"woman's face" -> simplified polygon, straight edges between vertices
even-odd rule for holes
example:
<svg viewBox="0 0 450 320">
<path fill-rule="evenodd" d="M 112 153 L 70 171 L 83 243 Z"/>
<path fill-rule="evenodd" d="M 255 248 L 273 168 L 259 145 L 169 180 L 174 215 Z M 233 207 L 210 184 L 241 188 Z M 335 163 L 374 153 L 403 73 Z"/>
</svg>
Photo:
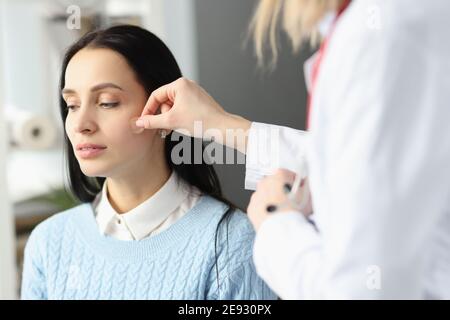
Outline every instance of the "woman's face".
<svg viewBox="0 0 450 320">
<path fill-rule="evenodd" d="M 143 166 L 148 165 L 156 160 L 162 161 L 164 144 L 162 139 L 152 130 L 143 130 L 132 126 L 134 119 L 140 115 L 147 100 L 147 94 L 123 56 L 110 49 L 85 48 L 81 50 L 70 60 L 65 73 L 65 87 L 62 92 L 63 97 L 69 109 L 65 124 L 65 129 L 73 148 L 74 153 L 84 174 L 93 177 L 108 177 L 121 176 L 132 170 L 144 170 Z M 88 143 L 105 147 L 101 150 L 79 150 L 78 145 Z"/>
</svg>

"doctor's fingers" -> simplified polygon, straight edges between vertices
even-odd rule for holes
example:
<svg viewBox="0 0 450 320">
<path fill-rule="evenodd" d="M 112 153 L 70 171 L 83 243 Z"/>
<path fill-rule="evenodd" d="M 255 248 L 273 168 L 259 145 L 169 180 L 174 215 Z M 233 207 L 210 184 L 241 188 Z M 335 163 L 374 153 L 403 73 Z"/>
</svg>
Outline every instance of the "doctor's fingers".
<svg viewBox="0 0 450 320">
<path fill-rule="evenodd" d="M 172 82 L 157 89 L 152 92 L 140 116 L 150 115 L 154 115 L 163 103 L 165 103 L 172 106 L 175 99 L 175 82 Z"/>
<path fill-rule="evenodd" d="M 275 197 L 278 199 L 284 199 L 291 190 L 293 183 L 295 179 L 295 173 L 284 169 L 280 169 L 275 171 L 273 175 L 266 176 L 259 181 L 256 186 L 256 193 L 265 197 Z"/>
<path fill-rule="evenodd" d="M 272 177 L 282 179 L 288 181 L 294 181 L 296 175 L 295 172 L 293 172 L 289 170 L 281 168 L 279 168 L 271 175 Z"/>
<path fill-rule="evenodd" d="M 195 83 L 187 78 L 182 77 L 168 84 L 162 86 L 153 91 L 150 96 L 142 112 L 142 116 L 147 115 L 153 115 L 158 109 L 162 104 L 166 104 L 172 107 L 176 102 L 178 95 L 192 91 L 195 86 Z"/>
<path fill-rule="evenodd" d="M 257 183 L 256 189 L 256 193 L 263 194 L 271 194 L 284 195 L 285 193 L 284 189 L 286 184 L 292 185 L 292 181 L 289 179 L 285 179 L 280 177 L 266 176 Z"/>
<path fill-rule="evenodd" d="M 194 84 L 192 81 L 185 78 L 180 78 L 166 85 L 160 87 L 152 92 L 141 114 L 141 119 L 147 119 L 148 125 L 154 129 L 157 121 L 159 128 L 166 128 L 173 129 L 177 124 L 176 122 L 177 116 L 173 115 L 176 107 L 183 95 L 185 96 L 190 94 L 194 89 Z M 158 120 L 152 120 L 152 116 L 156 116 L 158 114 L 158 110 L 160 110 L 162 114 L 167 113 L 167 117 L 158 117 Z M 147 125 L 146 128 L 150 129 Z"/>
<path fill-rule="evenodd" d="M 146 129 L 172 129 L 176 126 L 175 117 L 170 113 L 172 107 L 164 102 L 160 107 L 160 114 L 140 116 L 138 120 L 140 123 L 136 122 L 137 126 L 142 127 Z"/>
</svg>

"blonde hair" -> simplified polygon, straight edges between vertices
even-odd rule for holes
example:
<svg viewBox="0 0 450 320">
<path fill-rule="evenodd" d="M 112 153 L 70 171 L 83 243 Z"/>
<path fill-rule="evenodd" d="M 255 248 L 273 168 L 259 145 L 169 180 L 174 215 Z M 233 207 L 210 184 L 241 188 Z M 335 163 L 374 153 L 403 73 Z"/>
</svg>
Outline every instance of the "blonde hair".
<svg viewBox="0 0 450 320">
<path fill-rule="evenodd" d="M 302 43 L 309 40 L 311 44 L 316 44 L 320 38 L 317 29 L 317 25 L 324 15 L 331 10 L 337 10 L 347 0 L 260 0 L 250 24 L 249 32 L 252 36 L 259 65 L 263 65 L 264 49 L 267 40 L 269 41 L 272 57 L 272 61 L 271 65 L 274 67 L 278 57 L 277 30 L 281 13 L 282 15 L 282 26 L 290 38 L 294 52 L 298 51 Z"/>
</svg>

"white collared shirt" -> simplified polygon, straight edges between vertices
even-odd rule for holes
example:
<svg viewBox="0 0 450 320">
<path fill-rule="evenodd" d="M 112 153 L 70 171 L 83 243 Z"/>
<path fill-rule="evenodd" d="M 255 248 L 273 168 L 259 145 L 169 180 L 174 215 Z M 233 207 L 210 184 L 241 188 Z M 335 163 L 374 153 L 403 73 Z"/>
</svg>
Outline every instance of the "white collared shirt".
<svg viewBox="0 0 450 320">
<path fill-rule="evenodd" d="M 254 246 L 254 258 L 257 272 L 282 299 L 421 299 L 425 298 L 450 299 L 450 128 L 448 124 L 450 93 L 450 43 L 442 40 L 450 28 L 450 4 L 445 0 L 422 1 L 400 0 L 354 0 L 337 24 L 322 64 L 315 88 L 311 119 L 311 131 L 307 134 L 293 129 L 257 123 L 252 124 L 247 145 L 246 186 L 253 189 L 260 178 L 278 167 L 295 171 L 302 156 L 307 158 L 316 229 L 298 212 L 274 214 L 263 222 L 257 233 Z"/>
<path fill-rule="evenodd" d="M 166 229 L 174 223 L 195 206 L 201 194 L 201 192 L 196 188 L 187 184 L 173 171 L 164 185 L 152 196 L 128 212 L 120 214 L 116 212 L 109 202 L 107 195 L 107 182 L 104 183 L 101 194 L 99 193 L 93 203 L 96 214 L 96 218 L 100 232 L 105 235 L 111 236 L 120 240 L 140 240 L 152 235 L 159 233 Z"/>
</svg>

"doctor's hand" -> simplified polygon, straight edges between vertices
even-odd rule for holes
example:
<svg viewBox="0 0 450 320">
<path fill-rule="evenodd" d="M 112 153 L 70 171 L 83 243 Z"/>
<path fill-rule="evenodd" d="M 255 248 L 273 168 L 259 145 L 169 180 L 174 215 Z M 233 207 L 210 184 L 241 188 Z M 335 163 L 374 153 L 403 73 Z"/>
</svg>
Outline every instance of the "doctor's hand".
<svg viewBox="0 0 450 320">
<path fill-rule="evenodd" d="M 194 82 L 185 78 L 179 78 L 178 80 L 163 86 L 153 91 L 146 104 L 136 125 L 148 129 L 165 129 L 172 130 L 198 138 L 211 139 L 218 143 L 233 147 L 244 153 L 245 153 L 247 136 L 243 144 L 235 146 L 233 141 L 225 141 L 226 133 L 226 129 L 241 129 L 247 132 L 250 127 L 251 122 L 241 117 L 228 113 L 201 87 Z M 201 124 L 194 129 L 194 123 Z"/>
<path fill-rule="evenodd" d="M 266 177 L 259 181 L 256 190 L 252 195 L 247 210 L 248 216 L 256 231 L 258 231 L 261 225 L 266 219 L 275 214 L 282 214 L 285 212 L 297 211 L 297 208 L 289 201 L 287 196 L 294 181 L 295 177 L 295 173 L 284 169 L 278 169 L 274 174 Z M 295 195 L 296 201 L 302 201 L 301 196 L 305 194 L 304 190 L 309 187 L 306 179 L 305 182 Z M 307 217 L 312 213 L 312 206 L 311 199 L 309 196 L 307 204 L 301 213 Z"/>
</svg>

